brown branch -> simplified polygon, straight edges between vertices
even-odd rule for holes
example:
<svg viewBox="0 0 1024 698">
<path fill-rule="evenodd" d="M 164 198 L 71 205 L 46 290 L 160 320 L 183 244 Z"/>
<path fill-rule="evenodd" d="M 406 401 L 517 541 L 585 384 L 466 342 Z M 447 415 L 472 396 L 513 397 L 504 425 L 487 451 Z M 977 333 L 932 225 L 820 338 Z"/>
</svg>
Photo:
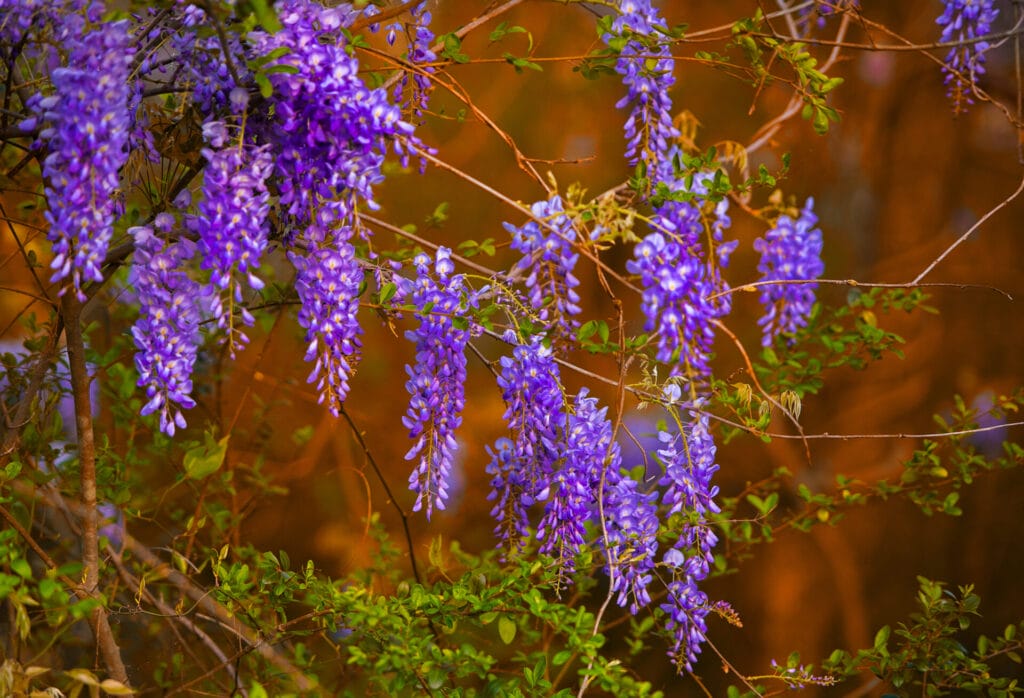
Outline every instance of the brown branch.
<svg viewBox="0 0 1024 698">
<path fill-rule="evenodd" d="M 83 589 L 92 598 L 99 599 L 99 548 L 96 473 L 96 452 L 92 419 L 89 383 L 82 326 L 82 304 L 73 291 L 65 294 L 62 305 L 73 392 L 80 468 L 81 494 L 83 510 L 82 554 L 84 569 Z M 110 627 L 106 608 L 101 604 L 92 613 L 90 622 L 100 654 L 108 671 L 115 680 L 127 685 L 128 677 L 119 649 Z"/>
</svg>

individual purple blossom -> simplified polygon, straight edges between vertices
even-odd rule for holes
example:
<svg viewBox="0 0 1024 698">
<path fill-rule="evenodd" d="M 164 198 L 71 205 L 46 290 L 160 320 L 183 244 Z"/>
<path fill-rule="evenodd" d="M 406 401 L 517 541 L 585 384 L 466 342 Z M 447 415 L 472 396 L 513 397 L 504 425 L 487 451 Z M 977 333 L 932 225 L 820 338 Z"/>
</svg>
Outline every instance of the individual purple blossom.
<svg viewBox="0 0 1024 698">
<path fill-rule="evenodd" d="M 503 226 L 513 235 L 512 248 L 524 254 L 516 266 L 528 273 L 525 284 L 529 290 L 529 300 L 541 320 L 553 324 L 561 336 L 572 337 L 579 323 L 575 318 L 581 311 L 579 304 L 580 298 L 576 290 L 580 282 L 573 273 L 580 254 L 574 251 L 576 232 L 569 217 L 565 214 L 561 198 L 555 194 L 548 200 L 534 203 L 531 208 L 534 219 L 517 228 L 506 222 Z"/>
<path fill-rule="evenodd" d="M 706 636 L 706 617 L 711 611 L 707 596 L 697 585 L 709 575 L 714 559 L 712 550 L 719 540 L 707 522 L 707 514 L 721 511 L 714 500 L 719 488 L 710 483 L 719 466 L 715 463 L 716 449 L 709 427 L 709 417 L 702 412 L 703 402 L 698 400 L 693 406 L 691 423 L 677 436 L 661 431 L 658 436 L 662 446 L 657 453 L 665 471 L 659 483 L 664 489 L 663 501 L 670 515 L 681 513 L 685 518 L 677 543 L 663 555 L 663 563 L 673 571 L 666 601 L 661 607 L 670 617 L 665 627 L 673 634 L 674 642 L 669 654 L 680 670 L 691 670 Z"/>
<path fill-rule="evenodd" d="M 126 161 L 130 122 L 128 114 L 129 72 L 132 50 L 128 43 L 127 22 L 112 22 L 70 38 L 68 46 L 69 65 L 52 71 L 55 94 L 39 101 L 48 125 L 39 136 L 48 143 L 49 152 L 43 163 L 48 209 L 45 214 L 49 226 L 47 236 L 53 246 L 52 281 L 57 282 L 70 278 L 75 293 L 84 301 L 83 284 L 103 280 L 101 269 L 113 232 L 113 223 L 118 211 L 119 170 Z M 81 17 L 72 14 L 68 20 L 80 24 Z"/>
<path fill-rule="evenodd" d="M 306 255 L 292 251 L 288 255 L 297 271 L 296 286 L 301 305 L 298 315 L 299 324 L 306 329 L 307 349 L 305 359 L 315 363 L 307 381 L 317 383 L 320 404 L 326 403 L 330 412 L 337 416 L 349 390 L 349 380 L 354 371 L 361 345 L 358 337 L 361 332 L 357 317 L 358 307 L 358 291 L 363 274 L 350 241 L 351 231 L 343 228 L 330 242 L 313 246 Z"/>
<path fill-rule="evenodd" d="M 158 413 L 161 431 L 172 437 L 177 428 L 186 428 L 186 422 L 180 410 L 194 407 L 191 378 L 196 360 L 199 340 L 199 313 L 196 303 L 200 289 L 182 268 L 194 257 L 196 246 L 192 241 L 182 237 L 173 243 L 166 243 L 149 227 L 142 226 L 129 229 L 136 241 L 130 277 L 130 282 L 140 301 L 140 316 L 131 330 L 138 351 L 134 358 L 139 374 L 138 386 L 145 388 L 147 401 L 140 412 L 144 415 Z M 167 217 L 156 222 L 163 232 L 170 232 Z"/>
<path fill-rule="evenodd" d="M 758 270 L 763 281 L 781 282 L 818 279 L 825 270 L 821 257 L 822 247 L 822 232 L 816 227 L 818 220 L 813 211 L 813 199 L 809 198 L 798 219 L 794 221 L 789 215 L 781 215 L 773 228 L 766 233 L 765 238 L 754 241 L 754 247 L 761 255 Z M 768 346 L 781 332 L 791 333 L 806 325 L 815 300 L 816 282 L 804 283 L 773 283 L 761 287 L 760 300 L 765 309 L 765 314 L 757 323 L 763 327 L 762 345 Z"/>
<path fill-rule="evenodd" d="M 415 364 L 405 366 L 409 378 L 405 386 L 411 397 L 403 422 L 415 443 L 405 456 L 407 460 L 419 459 L 409 479 L 410 488 L 417 496 L 412 510 L 418 511 L 425 506 L 428 520 L 434 508 L 445 510 L 447 501 L 449 478 L 457 447 L 455 432 L 461 423 L 465 399 L 466 362 L 465 349 L 471 335 L 465 304 L 474 304 L 473 294 L 468 293 L 463 275 L 454 275 L 454 266 L 449 248 L 439 247 L 435 259 L 421 252 L 414 260 L 416 275 L 409 301 L 418 309 L 419 328 L 406 332 L 406 337 L 416 345 Z"/>
<path fill-rule="evenodd" d="M 207 162 L 202 189 L 203 197 L 193 224 L 199 238 L 198 244 L 202 268 L 211 270 L 211 281 L 214 287 L 212 311 L 219 327 L 227 332 L 231 354 L 247 342 L 247 336 L 235 327 L 234 304 L 241 304 L 243 284 L 258 291 L 264 285 L 255 272 L 267 247 L 268 233 L 269 193 L 265 183 L 273 168 L 273 158 L 268 146 L 257 147 L 236 140 L 225 142 L 220 130 L 228 131 L 223 123 L 213 122 L 203 126 L 211 146 L 201 151 Z M 240 315 L 243 325 L 251 326 L 254 318 L 241 306 Z"/>
<path fill-rule="evenodd" d="M 673 237 L 667 237 L 660 232 L 648 234 L 635 248 L 633 260 L 627 261 L 627 270 L 640 276 L 644 290 L 642 296 L 642 309 L 646 317 L 645 329 L 656 333 L 658 360 L 670 364 L 673 375 L 682 374 L 692 383 L 702 383 L 710 374 L 710 357 L 714 336 L 712 321 L 721 314 L 722 306 L 709 299 L 716 291 L 716 279 L 706 264 Z"/>
<path fill-rule="evenodd" d="M 994 0 L 943 0 L 944 10 L 936 21 L 942 27 L 941 42 L 958 42 L 957 46 L 952 47 L 946 57 L 943 69 L 949 97 L 953 100 L 955 112 L 966 111 L 966 105 L 973 104 L 972 91 L 978 76 L 984 74 L 985 53 L 991 46 L 990 42 L 981 38 L 990 34 L 992 24 L 998 15 Z"/>
<path fill-rule="evenodd" d="M 618 15 L 612 23 L 612 30 L 627 40 L 622 46 L 615 68 L 627 89 L 627 94 L 615 105 L 619 108 L 630 107 L 630 114 L 624 126 L 627 142 L 626 158 L 632 165 L 642 161 L 653 176 L 658 164 L 680 134 L 672 122 L 672 103 L 669 92 L 674 84 L 674 61 L 664 35 L 665 22 L 649 0 L 621 0 Z M 613 46 L 617 41 L 616 35 L 607 33 L 604 37 L 605 42 Z"/>
</svg>

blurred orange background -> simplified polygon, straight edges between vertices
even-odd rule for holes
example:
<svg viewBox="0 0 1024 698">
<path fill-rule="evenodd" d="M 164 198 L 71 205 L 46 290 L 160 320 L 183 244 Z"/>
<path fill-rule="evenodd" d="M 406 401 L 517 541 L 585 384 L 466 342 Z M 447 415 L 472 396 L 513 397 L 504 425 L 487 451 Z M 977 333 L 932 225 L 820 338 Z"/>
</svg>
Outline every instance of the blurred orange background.
<svg viewBox="0 0 1024 698">
<path fill-rule="evenodd" d="M 779 186 L 799 202 L 813 195 L 824 235 L 827 278 L 908 283 L 971 225 L 1015 190 L 1024 172 L 1018 158 L 1019 130 L 992 104 L 980 104 L 954 118 L 937 64 L 917 51 L 893 52 L 853 48 L 828 72 L 847 81 L 832 94 L 843 121 L 823 137 L 797 116 L 750 160 L 776 168 L 783 153 L 792 153 L 792 170 Z M 741 566 L 740 574 L 705 583 L 709 596 L 729 600 L 745 622 L 742 630 L 711 620 L 711 640 L 742 673 L 767 673 L 769 661 L 799 649 L 805 661 L 817 663 L 835 647 L 868 647 L 877 627 L 902 621 L 913 610 L 918 574 L 955 584 L 974 583 L 983 601 L 976 629 L 991 633 L 1024 617 L 1019 581 L 1024 569 L 1024 477 L 1013 471 L 986 475 L 963 494 L 960 518 L 925 517 L 910 503 L 894 501 L 853 510 L 838 526 L 784 535 Z M 879 324 L 904 336 L 906 359 L 887 358 L 863 371 L 829 374 L 825 390 L 804 400 L 802 420 L 808 433 L 887 434 L 935 432 L 932 414 L 949 412 L 955 393 L 969 402 L 1021 386 L 1024 279 L 1024 202 L 1016 200 L 995 215 L 928 276 L 927 280 L 996 287 L 1014 298 L 980 288 L 928 288 L 939 314 L 881 315 Z M 238 423 L 248 429 L 247 439 L 232 439 L 231 459 L 242 464 L 264 454 L 269 472 L 289 493 L 250 509 L 242 537 L 265 549 L 285 548 L 293 560 L 313 559 L 327 574 L 340 575 L 364 565 L 369 557 L 364 518 L 373 509 L 396 534 L 400 522 L 348 427 L 315 404 L 301 332 L 290 313 L 269 332 L 255 331 L 250 346 L 227 370 L 225 383 L 188 416 L 191 425 Z M 594 195 L 617 185 L 632 173 L 622 157 L 624 112 L 613 107 L 624 91 L 614 75 L 590 82 L 573 71 L 579 58 L 598 46 L 592 14 L 580 7 L 529 1 L 499 19 L 529 31 L 544 70 L 516 73 L 501 53 L 527 54 L 527 38 L 516 34 L 493 46 L 486 37 L 496 21 L 471 34 L 463 46 L 474 61 L 445 69 L 449 78 L 531 158 L 571 164 L 536 163 L 541 173 L 551 172 L 562 192 L 576 181 Z M 407 439 L 400 420 L 407 403 L 403 365 L 412 359 L 412 346 L 401 337 L 408 324 L 389 328 L 370 310 L 363 310 L 364 353 L 346 406 L 404 509 L 409 510 Z M 498 270 L 511 261 L 502 221 L 524 222 L 512 208 L 449 173 L 430 168 L 426 175 L 396 174 L 380 189 L 381 217 L 396 225 L 414 223 L 420 235 L 441 245 L 493 237 L 499 245 L 498 259 L 473 258 Z M 906 438 L 812 442 L 813 467 L 807 467 L 798 442 L 740 438 L 720 448 L 718 483 L 727 495 L 785 465 L 813 489 L 829 489 L 838 473 L 869 481 L 895 476 L 919 442 Z M 504 434 L 502 398 L 487 367 L 471 355 L 458 484 L 452 507 L 429 522 L 413 514 L 414 545 L 424 560 L 432 538 L 458 539 L 468 551 L 492 547 L 485 446 Z M 703 149 L 727 139 L 747 144 L 761 125 L 785 109 L 791 89 L 778 83 L 760 91 L 698 61 L 680 60 L 673 104 L 701 121 L 697 142 Z M 527 205 L 547 194 L 517 166 L 507 143 L 471 114 L 459 118 L 465 104 L 439 87 L 419 135 L 448 163 Z M 917 44 L 938 41 L 938 0 L 863 1 L 863 15 Z M 661 3 L 669 24 L 687 23 L 692 33 L 753 14 L 758 2 Z M 757 278 L 752 242 L 765 226 L 733 205 L 731 234 L 741 241 L 728 277 L 734 285 Z M 1002 104 L 1017 105 L 1013 45 L 1009 42 L 990 51 L 982 87 Z M 758 345 L 756 297 L 741 293 L 728 323 L 752 352 Z M 485 3 L 442 0 L 434 10 L 434 31 L 452 30 L 482 11 Z M 672 695 L 698 693 L 689 679 L 675 679 L 660 650 L 644 662 L 645 676 Z M 581 260 L 585 318 L 611 319 L 611 305 L 594 281 L 593 267 Z M 3 234 L 4 285 L 32 288 Z M 718 340 L 718 375 L 739 375 L 744 362 L 728 341 Z M 715 688 L 729 681 L 713 653 L 707 650 L 697 671 Z M 26 297 L 6 291 L 0 297 L 0 328 L 25 309 Z M 862 44 L 898 41 L 855 20 L 846 40 Z M 585 369 L 614 377 L 614 360 L 578 352 L 570 358 Z M 563 372 L 570 390 L 586 385 L 607 404 L 615 392 L 580 375 Z M 725 49 L 721 31 L 714 42 L 680 42 L 676 56 Z M 444 200 L 451 218 L 432 230 L 423 220 Z M 844 303 L 846 287 L 822 287 L 823 303 Z M 489 360 L 498 359 L 503 347 L 483 338 L 476 345 Z M 607 263 L 621 270 L 631 251 L 617 248 L 608 252 Z M 1013 10 L 1004 1 L 996 30 L 1009 29 Z M 619 288 L 638 332 L 638 302 Z M 376 246 L 387 249 L 392 234 L 377 230 Z M 302 427 L 313 427 L 308 442 L 292 438 Z M 837 22 L 833 19 L 818 36 L 832 38 Z M 763 206 L 770 192 L 759 191 L 751 205 Z M 17 193 L 4 192 L 8 216 Z M 822 61 L 828 48 L 811 48 Z"/>
</svg>

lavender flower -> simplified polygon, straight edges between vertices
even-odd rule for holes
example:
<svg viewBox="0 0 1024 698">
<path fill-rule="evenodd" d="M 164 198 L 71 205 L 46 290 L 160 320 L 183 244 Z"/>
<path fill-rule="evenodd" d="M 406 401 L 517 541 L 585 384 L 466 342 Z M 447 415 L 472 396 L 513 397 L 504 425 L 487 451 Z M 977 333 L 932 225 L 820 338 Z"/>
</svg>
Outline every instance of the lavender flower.
<svg viewBox="0 0 1024 698">
<path fill-rule="evenodd" d="M 416 71 L 412 73 L 412 81 L 413 89 L 410 101 L 414 123 L 422 121 L 423 112 L 427 108 L 430 93 L 433 89 L 433 82 L 430 76 L 435 72 L 435 67 L 426 65 L 436 60 L 437 56 L 431 49 L 431 45 L 434 41 L 434 34 L 430 28 L 432 17 L 430 12 L 426 10 L 427 3 L 423 2 L 413 10 L 413 37 L 409 47 L 408 58 L 411 63 L 418 64 Z M 404 79 L 397 89 L 401 91 L 406 81 Z"/>
<path fill-rule="evenodd" d="M 49 125 L 39 136 L 49 143 L 50 152 L 43 162 L 43 173 L 47 181 L 45 192 L 49 207 L 45 214 L 49 227 L 47 236 L 53 245 L 52 282 L 70 278 L 75 293 L 84 301 L 83 284 L 102 281 L 101 266 L 113 233 L 113 223 L 118 207 L 115 197 L 119 184 L 119 170 L 127 159 L 128 131 L 129 66 L 133 49 L 128 45 L 127 22 L 114 22 L 69 39 L 69 67 L 54 69 L 52 76 L 55 94 L 40 101 Z M 71 15 L 68 20 L 80 24 L 81 18 Z"/>
<path fill-rule="evenodd" d="M 560 457 L 560 445 L 565 425 L 565 415 L 558 368 L 551 349 L 543 344 L 539 336 L 514 348 L 512 357 L 502 357 L 498 381 L 506 407 L 504 415 L 512 436 L 509 451 L 503 464 L 496 459 L 492 462 L 494 488 L 488 499 L 499 500 L 492 511 L 499 523 L 495 530 L 501 544 L 513 549 L 522 548 L 523 534 L 528 524 L 527 511 L 533 503 L 547 498 L 554 466 Z"/>
<path fill-rule="evenodd" d="M 784 281 L 817 279 L 825 270 L 821 260 L 822 234 L 816 226 L 818 220 L 813 211 L 813 199 L 809 199 L 797 221 L 786 215 L 780 216 L 774 228 L 768 231 L 764 238 L 755 241 L 754 249 L 762 254 L 758 267 L 764 281 Z M 767 346 L 782 332 L 791 333 L 806 325 L 815 299 L 816 283 L 787 284 L 782 283 L 763 286 L 759 299 L 766 313 L 758 322 L 763 328 L 762 344 Z"/>
<path fill-rule="evenodd" d="M 417 276 L 410 300 L 421 311 L 416 315 L 420 322 L 418 329 L 406 332 L 406 337 L 416 344 L 416 363 L 405 368 L 410 378 L 405 385 L 412 398 L 403 421 L 415 443 L 405 456 L 407 460 L 420 459 L 409 480 L 410 489 L 418 495 L 412 510 L 419 511 L 425 504 L 428 520 L 434 507 L 444 511 L 448 495 L 448 481 L 457 446 L 454 434 L 461 422 L 466 374 L 465 346 L 471 338 L 462 298 L 466 290 L 463 275 L 452 275 L 454 268 L 449 248 L 440 247 L 434 260 L 422 252 L 414 260 Z M 466 303 L 475 304 L 471 293 Z"/>
<path fill-rule="evenodd" d="M 664 502 L 670 515 L 682 512 L 695 512 L 703 517 L 707 512 L 717 513 L 719 509 L 713 500 L 720 488 L 711 485 L 711 479 L 719 467 L 715 462 L 716 447 L 708 429 L 708 417 L 704 414 L 697 414 L 689 430 L 679 437 L 662 431 L 657 435 L 662 446 L 657 453 L 665 469 L 659 485 L 665 487 Z"/>
<path fill-rule="evenodd" d="M 952 47 L 946 57 L 943 69 L 949 97 L 953 100 L 955 112 L 966 111 L 966 105 L 974 104 L 971 93 L 978 76 L 984 74 L 985 53 L 992 45 L 986 40 L 977 40 L 989 33 L 998 13 L 993 0 L 944 0 L 944 11 L 936 21 L 942 27 L 941 42 L 960 42 L 958 46 Z"/>
<path fill-rule="evenodd" d="M 226 36 L 230 57 L 224 54 L 224 45 L 219 36 L 208 31 L 210 21 L 205 11 L 195 4 L 188 4 L 183 8 L 181 30 L 170 38 L 170 44 L 177 56 L 176 65 L 180 66 L 192 88 L 192 98 L 202 115 L 210 116 L 229 104 L 232 91 L 239 88 L 232 73 L 232 66 L 240 82 L 251 84 L 253 77 L 246 64 L 244 50 L 238 36 L 232 32 Z"/>
<path fill-rule="evenodd" d="M 490 513 L 497 522 L 494 531 L 499 540 L 499 547 L 519 551 L 522 547 L 524 539 L 529 535 L 529 509 L 533 504 L 537 486 L 531 480 L 529 472 L 523 468 L 513 440 L 503 437 L 495 442 L 494 448 L 486 447 L 491 460 L 486 467 L 487 474 L 491 476 L 491 490 L 487 500 L 495 502 Z"/>
<path fill-rule="evenodd" d="M 358 304 L 357 294 L 363 275 L 350 242 L 351 231 L 343 228 L 330 243 L 314 247 L 304 256 L 292 251 L 288 255 L 297 271 L 296 288 L 302 305 L 297 320 L 307 331 L 307 344 L 306 360 L 315 362 L 307 381 L 317 381 L 320 404 L 326 402 L 331 413 L 337 416 L 349 390 L 349 379 L 353 372 L 361 345 L 358 336 L 361 331 L 357 318 Z"/>
<path fill-rule="evenodd" d="M 34 23 L 48 20 L 52 4 L 51 0 L 0 0 L 0 41 L 15 43 L 30 30 Z"/>
<path fill-rule="evenodd" d="M 627 95 L 616 104 L 618 108 L 631 107 L 630 114 L 625 124 L 627 143 L 626 158 L 632 164 L 643 162 L 652 174 L 679 134 L 672 121 L 672 103 L 668 93 L 674 84 L 674 63 L 669 46 L 658 36 L 665 23 L 656 9 L 651 6 L 650 0 L 621 0 L 618 15 L 612 24 L 612 29 L 626 40 L 622 47 L 615 67 L 627 89 Z M 613 47 L 622 40 L 608 33 L 603 40 Z"/>
<path fill-rule="evenodd" d="M 698 583 L 707 578 L 714 560 L 712 551 L 718 539 L 706 521 L 707 514 L 721 511 L 713 500 L 719 489 L 710 482 L 719 467 L 715 462 L 716 448 L 709 430 L 709 417 L 700 411 L 702 400 L 694 403 L 691 423 L 678 437 L 661 431 L 658 438 L 664 446 L 657 451 L 664 468 L 664 474 L 658 483 L 665 488 L 663 501 L 670 514 L 683 513 L 687 516 L 677 543 L 662 557 L 665 565 L 672 569 L 673 581 L 669 583 L 667 600 L 661 607 L 670 617 L 665 627 L 673 633 L 674 643 L 669 654 L 680 670 L 691 670 L 706 635 L 706 617 L 711 610 L 706 594 L 699 589 Z"/>
<path fill-rule="evenodd" d="M 531 210 L 535 219 L 518 228 L 505 222 L 504 226 L 513 236 L 512 247 L 524 255 L 516 266 L 529 272 L 526 281 L 530 302 L 542 321 L 553 323 L 561 337 L 572 337 L 579 322 L 573 317 L 581 312 L 579 296 L 575 289 L 580 285 L 573 272 L 579 256 L 572 248 L 577 235 L 569 218 L 565 215 L 561 198 L 555 194 L 550 200 L 533 203 Z"/>
<path fill-rule="evenodd" d="M 259 290 L 264 284 L 254 273 L 267 246 L 269 201 L 266 180 L 273 168 L 273 158 L 267 146 L 257 147 L 240 143 L 224 143 L 221 131 L 227 132 L 224 123 L 212 122 L 203 127 L 212 147 L 201 150 L 207 161 L 203 185 L 204 200 L 199 204 L 199 214 L 194 221 L 203 268 L 212 270 L 211 280 L 216 289 L 211 308 L 220 328 L 227 331 L 231 354 L 248 341 L 246 335 L 235 328 L 232 305 L 242 302 L 242 283 L 235 274 L 244 275 L 249 287 Z M 242 307 L 241 318 L 244 325 L 251 326 L 254 318 Z"/>
<path fill-rule="evenodd" d="M 177 428 L 186 428 L 186 422 L 180 410 L 193 408 L 191 375 L 196 361 L 199 338 L 199 313 L 195 303 L 199 293 L 198 285 L 182 269 L 195 254 L 195 244 L 183 237 L 173 244 L 167 244 L 149 227 L 136 227 L 129 230 L 135 239 L 136 246 L 130 278 L 130 282 L 138 295 L 141 313 L 131 332 L 138 350 L 134 360 L 140 375 L 138 385 L 146 389 L 147 402 L 141 410 L 142 415 L 158 412 L 161 431 L 172 437 Z M 165 232 L 169 232 L 168 217 L 156 222 Z"/>
<path fill-rule="evenodd" d="M 306 241 L 317 241 L 351 215 L 359 201 L 374 209 L 373 186 L 382 181 L 381 168 L 388 145 L 405 139 L 408 149 L 417 147 L 412 126 L 401 120 L 400 110 L 390 103 L 384 89 L 368 89 L 359 76 L 359 62 L 347 52 L 338 30 L 354 16 L 349 7 L 324 8 L 308 0 L 287 0 L 274 6 L 284 29 L 274 34 L 254 34 L 256 51 L 262 55 L 284 48 L 287 53 L 271 62 L 270 67 L 286 66 L 290 72 L 274 72 L 269 75 L 274 90 L 269 111 L 275 117 L 264 125 L 264 137 L 275 145 L 277 173 L 280 177 L 280 202 L 295 227 L 305 231 Z"/>
<path fill-rule="evenodd" d="M 716 278 L 700 260 L 681 243 L 656 232 L 648 235 L 634 249 L 634 259 L 627 262 L 627 271 L 640 275 L 643 286 L 642 309 L 647 319 L 645 329 L 655 332 L 658 340 L 657 359 L 671 365 L 673 374 L 682 373 L 692 383 L 702 382 L 710 373 L 710 354 L 714 336 L 711 321 L 722 313 L 722 306 L 707 299 L 716 292 Z"/>
<path fill-rule="evenodd" d="M 613 452 L 613 457 L 606 479 L 607 486 L 603 504 L 607 534 L 606 551 L 611 567 L 609 574 L 612 580 L 612 591 L 617 593 L 617 602 L 620 607 L 628 607 L 630 613 L 635 614 L 651 600 L 647 588 L 651 581 L 658 545 L 657 539 L 658 521 L 656 509 L 657 492 L 642 492 L 637 482 L 630 477 L 619 474 L 618 454 Z"/>
</svg>

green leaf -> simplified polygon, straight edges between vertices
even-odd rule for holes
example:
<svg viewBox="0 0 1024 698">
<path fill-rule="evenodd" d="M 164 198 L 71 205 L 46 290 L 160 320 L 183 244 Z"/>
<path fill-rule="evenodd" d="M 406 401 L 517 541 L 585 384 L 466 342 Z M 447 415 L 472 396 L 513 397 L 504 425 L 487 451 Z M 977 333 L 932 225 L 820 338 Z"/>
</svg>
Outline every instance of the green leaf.
<svg viewBox="0 0 1024 698">
<path fill-rule="evenodd" d="M 877 631 L 874 639 L 873 646 L 876 650 L 880 650 L 886 646 L 891 633 L 891 629 L 887 624 Z"/>
<path fill-rule="evenodd" d="M 517 624 L 512 620 L 506 616 L 501 616 L 498 622 L 498 627 L 499 635 L 504 644 L 509 645 L 514 641 L 517 631 Z"/>
<path fill-rule="evenodd" d="M 282 26 L 275 12 L 270 4 L 265 0 L 250 0 L 254 15 L 259 24 L 269 33 L 273 34 L 281 30 Z"/>
<path fill-rule="evenodd" d="M 380 294 L 380 303 L 384 304 L 391 300 L 397 291 L 397 287 L 395 283 L 391 282 L 387 282 L 381 289 Z"/>
<path fill-rule="evenodd" d="M 33 573 L 30 564 L 23 558 L 15 558 L 10 564 L 11 570 L 24 579 L 32 579 Z"/>
<path fill-rule="evenodd" d="M 208 432 L 204 435 L 205 443 L 187 451 L 184 456 L 184 467 L 188 477 L 194 479 L 202 479 L 216 472 L 223 464 L 226 455 L 230 434 L 218 441 L 214 441 L 213 433 Z"/>
<path fill-rule="evenodd" d="M 273 93 L 273 87 L 268 77 L 263 72 L 258 72 L 253 75 L 259 89 L 260 93 L 264 98 L 270 98 Z"/>
</svg>

